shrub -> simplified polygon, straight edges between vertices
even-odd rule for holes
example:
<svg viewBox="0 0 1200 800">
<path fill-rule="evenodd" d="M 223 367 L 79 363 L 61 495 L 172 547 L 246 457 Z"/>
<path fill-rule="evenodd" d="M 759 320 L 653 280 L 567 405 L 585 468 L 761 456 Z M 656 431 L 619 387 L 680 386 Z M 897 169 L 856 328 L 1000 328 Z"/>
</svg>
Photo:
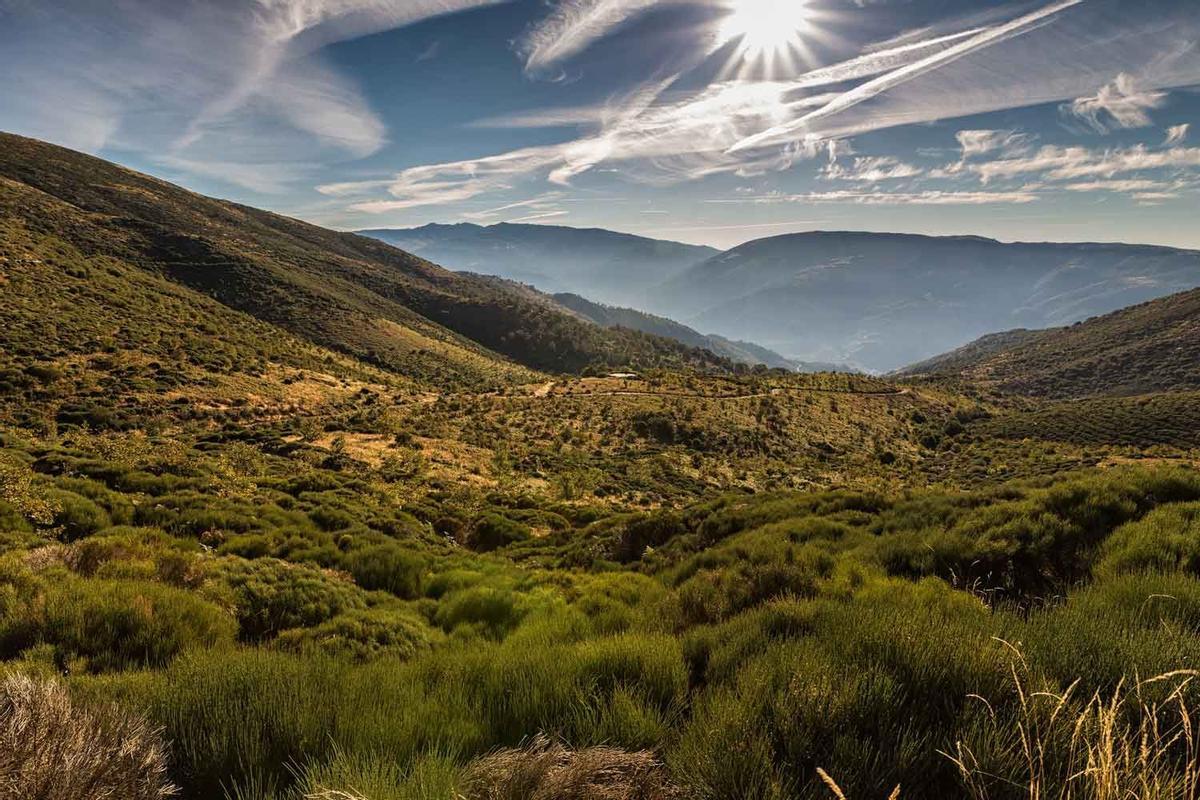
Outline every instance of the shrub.
<svg viewBox="0 0 1200 800">
<path fill-rule="evenodd" d="M 351 610 L 313 628 L 301 628 L 282 632 L 276 640 L 276 647 L 297 652 L 316 650 L 327 654 L 358 661 L 387 656 L 407 659 L 430 649 L 437 636 L 422 620 L 410 614 L 388 609 Z"/>
<path fill-rule="evenodd" d="M 271 559 L 248 560 L 228 559 L 215 572 L 231 590 L 242 639 L 253 641 L 267 640 L 285 629 L 314 626 L 329 620 L 348 610 L 362 608 L 366 605 L 362 590 L 347 580 L 314 568 Z"/>
<path fill-rule="evenodd" d="M 62 658 L 83 658 L 90 670 L 99 671 L 132 667 L 161 667 L 185 649 L 233 642 L 237 625 L 224 611 L 191 593 L 159 584 L 137 581 L 118 581 L 75 579 L 51 585 L 46 592 L 40 638 L 56 646 Z"/>
<path fill-rule="evenodd" d="M 500 750 L 471 762 L 464 771 L 460 790 L 466 800 L 627 800 L 665 800 L 682 796 L 677 788 L 670 782 L 662 765 L 651 752 L 630 752 L 610 747 L 595 747 L 574 751 L 539 734 L 521 747 Z"/>
<path fill-rule="evenodd" d="M 13 798 L 36 798 L 40 800 L 79 800 L 108 797 L 126 800 L 159 800 L 176 796 L 176 789 L 167 780 L 166 750 L 158 733 L 137 716 L 111 705 L 99 704 L 89 707 L 74 703 L 62 685 L 14 674 L 0 679 L 0 795 Z"/>
<path fill-rule="evenodd" d="M 383 590 L 405 599 L 415 599 L 421 595 L 423 573 L 425 569 L 425 560 L 412 551 L 388 544 L 352 551 L 343 558 L 344 568 L 349 571 L 359 585 L 368 590 Z"/>
<path fill-rule="evenodd" d="M 491 638 L 500 639 L 516 628 L 528 610 L 520 597 L 511 591 L 487 587 L 475 587 L 452 593 L 442 600 L 436 612 L 435 622 L 447 632 L 452 632 L 463 627 L 478 631 Z"/>
<path fill-rule="evenodd" d="M 1172 572 L 1181 571 L 1200 576 L 1200 504 L 1178 504 L 1155 510 L 1142 519 L 1118 528 L 1104 544 L 1096 571 L 1103 574 L 1116 574 L 1143 571 Z"/>
<path fill-rule="evenodd" d="M 47 498 L 55 507 L 54 524 L 62 528 L 65 538 L 72 540 L 83 538 L 110 526 L 112 521 L 107 512 L 94 501 L 68 491 L 54 489 L 47 492 Z"/>
<path fill-rule="evenodd" d="M 531 532 L 528 526 L 494 513 L 487 513 L 477 520 L 473 529 L 469 542 L 470 547 L 479 552 L 489 552 L 514 543 L 528 540 L 531 536 Z"/>
</svg>

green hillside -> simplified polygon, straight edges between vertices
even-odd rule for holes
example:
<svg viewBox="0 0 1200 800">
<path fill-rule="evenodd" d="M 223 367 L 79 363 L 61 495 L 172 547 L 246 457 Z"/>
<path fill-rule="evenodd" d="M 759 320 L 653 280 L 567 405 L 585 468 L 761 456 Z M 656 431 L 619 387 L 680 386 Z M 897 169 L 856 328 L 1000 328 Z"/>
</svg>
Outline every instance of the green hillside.
<svg viewBox="0 0 1200 800">
<path fill-rule="evenodd" d="M 1165 391 L 1193 391 L 1200 388 L 1200 289 L 1148 302 L 1067 327 L 1037 332 L 1020 331 L 987 338 L 941 358 L 907 368 L 902 374 L 962 379 L 974 385 L 1009 394 L 1063 399 L 1096 396 L 1126 396 Z"/>
<path fill-rule="evenodd" d="M 592 326 L 547 304 L 534 303 L 485 281 L 451 272 L 371 239 L 332 232 L 273 214 L 195 195 L 172 185 L 81 154 L 28 139 L 0 134 L 0 178 L 4 179 L 0 216 L 23 223 L 31 236 L 55 236 L 87 256 L 110 256 L 156 273 L 320 345 L 360 357 L 385 368 L 443 379 L 444 361 L 461 362 L 449 368 L 477 382 L 494 378 L 473 356 L 495 360 L 483 348 L 535 369 L 570 372 L 592 365 L 616 368 L 659 366 L 716 366 L 717 359 L 673 342 Z M 453 353 L 448 359 L 437 352 L 448 349 Z"/>
</svg>

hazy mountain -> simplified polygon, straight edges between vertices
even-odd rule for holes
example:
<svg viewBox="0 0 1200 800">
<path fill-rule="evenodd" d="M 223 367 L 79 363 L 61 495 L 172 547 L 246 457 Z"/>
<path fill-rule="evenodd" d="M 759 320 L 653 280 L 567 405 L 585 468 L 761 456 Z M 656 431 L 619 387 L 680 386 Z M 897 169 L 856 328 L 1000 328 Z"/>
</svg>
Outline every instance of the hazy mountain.
<svg viewBox="0 0 1200 800">
<path fill-rule="evenodd" d="M 723 337 L 705 335 L 672 320 L 632 309 L 610 306 L 592 302 L 576 294 L 562 293 L 552 296 L 556 302 L 595 323 L 607 327 L 624 327 L 676 340 L 692 347 L 705 349 L 736 362 L 751 365 L 761 364 L 769 367 L 795 370 L 802 366 L 767 349 L 751 343 L 730 340 Z"/>
<path fill-rule="evenodd" d="M 1130 395 L 1169 391 L 1194 391 L 1200 389 L 1200 289 L 1148 302 L 1063 328 L 1040 331 L 1017 331 L 994 335 L 944 356 L 902 370 L 902 375 L 961 378 L 1005 392 L 1061 398 Z"/>
<path fill-rule="evenodd" d="M 369 238 L 335 232 L 270 213 L 206 197 L 92 157 L 27 138 L 0 134 L 0 217 L 35 235 L 56 237 L 88 257 L 111 257 L 165 278 L 316 344 L 364 359 L 386 369 L 443 384 L 456 380 L 489 381 L 513 375 L 517 364 L 551 371 L 577 371 L 587 367 L 729 365 L 724 361 L 671 340 L 591 324 L 551 303 L 475 276 L 453 272 Z"/>
<path fill-rule="evenodd" d="M 893 369 L 952 349 L 990 332 L 1018 328 L 1043 328 L 1067 324 L 1200 285 L 1200 253 L 1161 247 L 1096 244 L 1005 244 L 977 237 L 937 238 L 911 235 L 821 232 L 790 235 L 754 241 L 713 257 L 670 279 L 652 293 L 651 311 L 671 317 L 693 327 L 735 338 L 753 340 L 790 358 L 850 362 L 875 370 Z"/>
<path fill-rule="evenodd" d="M 558 226 L 503 223 L 486 227 L 472 224 L 434 225 L 404 230 L 363 230 L 360 234 L 384 241 L 451 269 L 496 275 L 532 285 L 547 293 L 575 293 L 603 303 L 645 309 L 655 305 L 648 292 L 654 287 L 719 252 L 715 249 L 647 238 L 599 229 L 581 229 Z"/>
</svg>

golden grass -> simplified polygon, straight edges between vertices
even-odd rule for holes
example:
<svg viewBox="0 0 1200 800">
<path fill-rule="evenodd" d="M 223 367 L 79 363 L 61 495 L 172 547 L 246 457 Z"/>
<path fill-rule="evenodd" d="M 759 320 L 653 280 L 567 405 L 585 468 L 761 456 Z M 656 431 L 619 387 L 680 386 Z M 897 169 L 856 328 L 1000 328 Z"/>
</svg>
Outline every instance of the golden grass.
<svg viewBox="0 0 1200 800">
<path fill-rule="evenodd" d="M 540 735 L 518 748 L 500 750 L 469 763 L 463 777 L 461 800 L 673 800 L 683 796 L 669 781 L 662 764 L 653 754 L 645 751 L 632 752 L 610 747 L 596 747 L 574 750 Z"/>
<path fill-rule="evenodd" d="M 0 679 L 0 797 L 12 800 L 159 800 L 176 796 L 177 790 L 167 780 L 165 748 L 158 734 L 142 720 L 114 706 L 83 707 L 73 702 L 65 688 L 57 683 L 15 674 Z"/>
<path fill-rule="evenodd" d="M 1189 703 L 1188 690 L 1200 671 L 1182 670 L 1119 685 L 1109 696 L 1098 693 L 1081 699 L 1077 681 L 1061 692 L 1034 690 L 1030 672 L 1019 652 L 1011 668 L 1018 712 L 1013 722 L 1001 722 L 991 706 L 981 699 L 996 727 L 1012 726 L 1006 732 L 1013 741 L 1022 771 L 1021 787 L 1028 800 L 1197 800 L 1200 796 L 1200 747 L 1195 710 Z M 998 777 L 988 773 L 967 743 L 959 742 L 953 754 L 946 754 L 959 770 L 967 795 L 975 800 L 988 800 Z"/>
</svg>

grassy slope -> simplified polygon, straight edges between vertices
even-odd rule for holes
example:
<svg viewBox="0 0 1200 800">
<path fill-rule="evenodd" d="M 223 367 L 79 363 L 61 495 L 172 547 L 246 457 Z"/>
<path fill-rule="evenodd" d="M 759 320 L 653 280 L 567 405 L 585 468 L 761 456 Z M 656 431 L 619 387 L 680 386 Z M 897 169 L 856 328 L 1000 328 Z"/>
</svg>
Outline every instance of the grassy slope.
<svg viewBox="0 0 1200 800">
<path fill-rule="evenodd" d="M 158 272 L 230 306 L 280 326 L 314 342 L 365 358 L 389 369 L 405 371 L 415 350 L 412 335 L 397 337 L 389 322 L 462 351 L 485 352 L 482 347 L 537 369 L 573 372 L 591 364 L 618 367 L 634 364 L 720 366 L 714 357 L 670 342 L 625 331 L 608 331 L 474 277 L 455 274 L 371 239 L 329 231 L 280 216 L 196 195 L 161 181 L 71 151 L 20 137 L 0 135 L 0 176 L 7 178 L 5 215 L 25 221 L 32 233 L 60 236 L 88 255 L 107 254 Z M 506 368 L 501 364 L 497 378 L 504 379 Z M 477 366 L 466 366 L 463 372 L 478 372 Z"/>
<path fill-rule="evenodd" d="M 1063 399 L 1105 395 L 1124 396 L 1163 391 L 1186 391 L 1200 388 L 1200 289 L 1144 303 L 1065 328 L 997 335 L 938 359 L 908 368 L 904 373 L 938 377 L 955 377 L 1006 393 Z"/>
</svg>

